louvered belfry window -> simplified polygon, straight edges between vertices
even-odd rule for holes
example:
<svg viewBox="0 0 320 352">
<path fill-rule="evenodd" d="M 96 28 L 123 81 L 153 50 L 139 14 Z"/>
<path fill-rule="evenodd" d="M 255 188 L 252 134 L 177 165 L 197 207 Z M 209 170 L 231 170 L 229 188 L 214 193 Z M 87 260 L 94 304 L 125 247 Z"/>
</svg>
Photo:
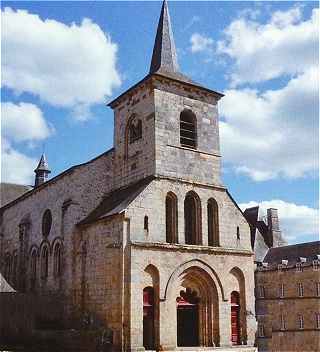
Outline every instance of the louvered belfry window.
<svg viewBox="0 0 320 352">
<path fill-rule="evenodd" d="M 181 112 L 180 117 L 180 144 L 184 147 L 196 149 L 197 145 L 197 138 L 196 121 L 196 117 L 194 113 L 190 110 L 185 109 Z"/>
</svg>

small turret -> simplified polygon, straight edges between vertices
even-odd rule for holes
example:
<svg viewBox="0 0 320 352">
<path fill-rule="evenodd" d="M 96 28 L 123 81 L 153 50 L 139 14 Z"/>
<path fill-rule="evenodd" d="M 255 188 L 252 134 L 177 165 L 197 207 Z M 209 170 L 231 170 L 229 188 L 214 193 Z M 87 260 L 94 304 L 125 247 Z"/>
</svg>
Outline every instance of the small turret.
<svg viewBox="0 0 320 352">
<path fill-rule="evenodd" d="M 46 160 L 45 154 L 43 153 L 40 159 L 39 163 L 37 167 L 34 171 L 36 175 L 35 178 L 35 187 L 36 187 L 47 181 L 48 177 L 48 176 L 51 172 L 48 166 L 48 164 Z"/>
</svg>

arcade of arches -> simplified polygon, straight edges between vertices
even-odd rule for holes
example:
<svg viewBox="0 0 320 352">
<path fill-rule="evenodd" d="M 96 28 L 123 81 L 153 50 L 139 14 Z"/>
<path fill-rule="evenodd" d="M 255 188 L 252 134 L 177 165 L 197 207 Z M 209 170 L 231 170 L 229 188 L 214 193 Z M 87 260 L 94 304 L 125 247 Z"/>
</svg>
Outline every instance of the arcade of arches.
<svg viewBox="0 0 320 352">
<path fill-rule="evenodd" d="M 146 350 L 155 350 L 162 346 L 160 326 L 165 325 L 163 321 L 166 315 L 160 311 L 170 312 L 170 324 L 165 327 L 172 331 L 167 335 L 175 335 L 175 347 L 191 347 L 198 346 L 215 347 L 227 345 L 235 345 L 246 344 L 246 328 L 245 284 L 243 275 L 239 268 L 232 269 L 228 274 L 233 285 L 231 290 L 224 289 L 216 273 L 208 266 L 199 261 L 199 263 L 185 264 L 172 273 L 164 291 L 164 297 L 161 298 L 159 270 L 151 264 L 145 270 L 149 277 L 143 281 L 146 285 L 141 293 L 143 297 L 143 345 Z M 225 319 L 229 319 L 229 332 L 227 337 L 223 336 L 225 329 Z"/>
</svg>

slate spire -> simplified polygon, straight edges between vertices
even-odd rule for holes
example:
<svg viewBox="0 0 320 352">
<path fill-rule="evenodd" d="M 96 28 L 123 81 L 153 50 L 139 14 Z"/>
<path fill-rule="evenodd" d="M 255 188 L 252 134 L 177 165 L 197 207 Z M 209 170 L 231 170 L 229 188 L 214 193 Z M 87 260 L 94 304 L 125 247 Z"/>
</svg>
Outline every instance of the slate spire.
<svg viewBox="0 0 320 352">
<path fill-rule="evenodd" d="M 44 152 L 41 157 L 37 167 L 34 171 L 36 175 L 35 178 L 35 187 L 36 187 L 43 183 L 47 181 L 49 173 L 51 173 L 50 169 L 49 169 L 47 161 Z"/>
<path fill-rule="evenodd" d="M 165 0 L 163 2 L 156 35 L 153 51 L 152 59 L 150 69 L 150 73 L 154 73 L 158 71 L 162 71 L 172 73 L 178 72 L 179 68 L 177 58 L 175 45 L 171 25 L 170 18 L 167 1 Z"/>
</svg>

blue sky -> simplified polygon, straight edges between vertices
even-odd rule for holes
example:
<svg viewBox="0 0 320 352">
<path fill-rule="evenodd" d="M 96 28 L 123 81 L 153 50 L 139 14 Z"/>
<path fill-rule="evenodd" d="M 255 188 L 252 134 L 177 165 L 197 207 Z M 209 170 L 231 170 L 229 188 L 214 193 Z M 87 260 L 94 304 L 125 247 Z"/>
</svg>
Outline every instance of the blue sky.
<svg viewBox="0 0 320 352">
<path fill-rule="evenodd" d="M 223 156 L 223 181 L 242 208 L 259 202 L 262 208 L 278 207 L 282 227 L 290 243 L 318 240 L 318 65 L 318 21 L 319 13 L 316 2 L 200 2 L 168 1 L 181 71 L 202 85 L 227 94 L 219 104 L 221 145 Z M 9 1 L 2 4 L 2 181 L 32 184 L 34 167 L 41 153 L 45 150 L 53 176 L 75 164 L 85 162 L 113 146 L 113 113 L 105 104 L 147 75 L 161 5 L 158 1 L 146 2 L 17 2 Z"/>
</svg>

